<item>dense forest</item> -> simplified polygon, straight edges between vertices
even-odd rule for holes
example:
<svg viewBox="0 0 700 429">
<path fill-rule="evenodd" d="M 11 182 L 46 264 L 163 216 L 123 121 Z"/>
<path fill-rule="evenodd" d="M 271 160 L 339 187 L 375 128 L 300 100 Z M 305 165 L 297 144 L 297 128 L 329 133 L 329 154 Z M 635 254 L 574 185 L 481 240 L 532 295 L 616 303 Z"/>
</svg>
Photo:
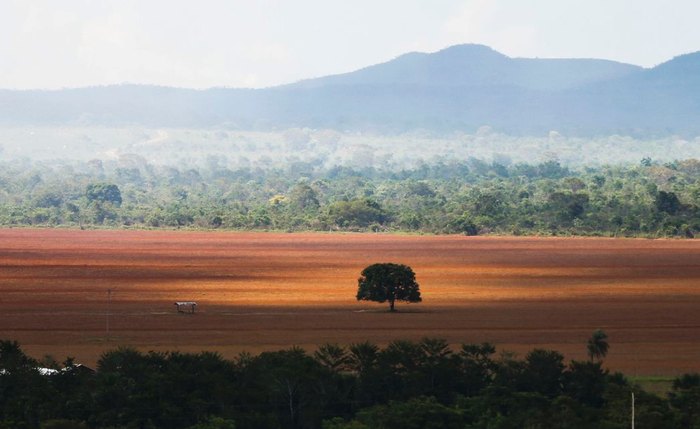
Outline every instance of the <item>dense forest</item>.
<svg viewBox="0 0 700 429">
<path fill-rule="evenodd" d="M 533 164 L 478 160 L 424 162 L 407 170 L 384 170 L 374 167 L 327 166 L 322 160 L 296 161 L 281 166 L 232 168 L 219 165 L 214 158 L 207 167 L 174 167 L 150 164 L 136 154 L 116 161 L 57 162 L 19 161 L 0 163 L 0 226 L 36 226 L 229 229 L 238 230 L 313 231 L 375 231 L 473 235 L 481 234 L 589 235 L 659 237 L 692 237 L 700 231 L 700 161 L 693 159 L 662 163 L 646 158 L 636 165 L 585 167 L 567 167 L 554 160 Z"/>
<path fill-rule="evenodd" d="M 297 347 L 254 355 L 244 353 L 229 361 L 215 353 L 141 352 L 126 347 L 103 353 L 95 371 L 77 364 L 70 358 L 61 366 L 49 356 L 38 362 L 24 353 L 16 341 L 0 341 L 0 428 L 14 429 L 147 428 L 233 429 L 298 428 L 351 429 L 383 428 L 390 429 L 461 428 L 482 429 L 539 428 L 629 428 L 631 423 L 631 397 L 634 392 L 636 428 L 700 428 L 700 374 L 686 374 L 675 379 L 666 398 L 646 392 L 619 373 L 608 373 L 601 360 L 608 343 L 594 334 L 588 344 L 590 360 L 565 362 L 564 356 L 554 350 L 534 349 L 522 358 L 507 352 L 498 353 L 492 344 L 465 344 L 454 350 L 444 340 L 427 338 L 417 342 L 397 340 L 381 348 L 369 342 L 341 346 L 327 343 L 311 353 Z"/>
</svg>

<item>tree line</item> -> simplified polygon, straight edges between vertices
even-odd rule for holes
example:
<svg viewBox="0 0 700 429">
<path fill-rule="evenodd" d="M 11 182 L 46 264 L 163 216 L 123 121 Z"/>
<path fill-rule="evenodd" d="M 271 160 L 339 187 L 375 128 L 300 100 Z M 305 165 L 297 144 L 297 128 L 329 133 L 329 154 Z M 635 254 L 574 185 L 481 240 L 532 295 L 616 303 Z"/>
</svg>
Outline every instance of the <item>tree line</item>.
<svg viewBox="0 0 700 429">
<path fill-rule="evenodd" d="M 393 171 L 374 168 L 325 167 L 321 162 L 294 162 L 283 168 L 199 169 L 99 161 L 64 163 L 0 163 L 0 226 L 28 225 L 39 226 L 162 228 L 184 228 L 291 231 L 398 231 L 439 234 L 591 235 L 661 237 L 694 237 L 700 230 L 700 161 L 693 159 L 660 164 L 646 158 L 637 165 L 568 168 L 555 161 L 532 164 L 513 164 L 482 161 L 474 158 L 463 162 L 438 160 L 409 170 Z"/>
<path fill-rule="evenodd" d="M 510 352 L 498 353 L 491 343 L 465 344 L 453 349 L 443 339 L 427 338 L 417 341 L 396 340 L 383 347 L 367 342 L 348 345 L 324 344 L 312 352 L 296 347 L 254 355 L 243 353 L 229 361 L 215 353 L 143 352 L 123 347 L 102 354 L 95 371 L 86 371 L 70 358 L 62 365 L 40 362 L 26 355 L 16 341 L 0 340 L 0 429 L 150 428 L 229 429 L 300 428 L 347 429 L 385 428 L 390 429 L 454 428 L 473 429 L 546 428 L 629 428 L 631 423 L 630 400 L 634 392 L 636 428 L 700 428 L 700 374 L 689 374 L 676 378 L 667 397 L 647 393 L 620 373 L 609 373 L 600 360 L 607 350 L 606 337 L 599 332 L 588 343 L 589 360 L 566 362 L 563 355 L 554 350 L 534 349 L 521 358 Z M 36 368 L 50 364 L 57 370 L 41 373 Z"/>
</svg>

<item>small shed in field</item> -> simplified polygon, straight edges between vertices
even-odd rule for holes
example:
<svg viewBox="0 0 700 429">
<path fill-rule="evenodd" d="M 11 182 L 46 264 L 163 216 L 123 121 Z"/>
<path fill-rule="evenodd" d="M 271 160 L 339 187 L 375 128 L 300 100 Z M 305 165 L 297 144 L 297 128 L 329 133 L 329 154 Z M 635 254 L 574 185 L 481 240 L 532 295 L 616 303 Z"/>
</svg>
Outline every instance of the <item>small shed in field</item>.
<svg viewBox="0 0 700 429">
<path fill-rule="evenodd" d="M 192 301 L 183 301 L 181 302 L 175 302 L 174 305 L 176 306 L 177 312 L 182 313 L 188 313 L 193 314 L 197 305 L 197 303 Z"/>
</svg>

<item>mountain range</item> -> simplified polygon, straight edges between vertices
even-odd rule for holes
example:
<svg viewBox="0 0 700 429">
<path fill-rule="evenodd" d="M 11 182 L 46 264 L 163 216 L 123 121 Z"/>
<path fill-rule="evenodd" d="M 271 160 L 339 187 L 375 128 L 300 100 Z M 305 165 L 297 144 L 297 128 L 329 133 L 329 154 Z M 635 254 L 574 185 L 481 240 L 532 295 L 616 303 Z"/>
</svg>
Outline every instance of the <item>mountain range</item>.
<svg viewBox="0 0 700 429">
<path fill-rule="evenodd" d="M 481 45 L 456 45 L 434 53 L 408 53 L 389 61 L 348 73 L 306 80 L 291 84 L 261 89 L 216 88 L 199 90 L 143 85 L 121 85 L 55 90 L 0 90 L 0 126 L 73 125 L 179 127 L 219 127 L 274 130 L 295 127 L 330 128 L 346 131 L 398 133 L 420 129 L 438 133 L 458 131 L 471 132 L 485 125 L 502 132 L 517 135 L 540 135 L 554 130 L 571 135 L 587 136 L 613 134 L 640 136 L 681 135 L 700 136 L 700 52 L 680 56 L 652 68 L 596 59 L 560 59 L 512 58 Z"/>
</svg>

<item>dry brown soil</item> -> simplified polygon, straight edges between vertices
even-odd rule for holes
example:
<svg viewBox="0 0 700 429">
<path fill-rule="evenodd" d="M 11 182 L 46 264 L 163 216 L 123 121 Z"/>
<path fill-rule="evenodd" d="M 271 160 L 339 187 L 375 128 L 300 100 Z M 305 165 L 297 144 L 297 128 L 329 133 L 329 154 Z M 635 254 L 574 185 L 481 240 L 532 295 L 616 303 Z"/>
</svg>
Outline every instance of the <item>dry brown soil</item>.
<svg viewBox="0 0 700 429">
<path fill-rule="evenodd" d="M 671 375 L 700 370 L 700 240 L 414 236 L 367 234 L 303 234 L 137 231 L 105 231 L 0 229 L 0 338 L 17 339 L 32 356 L 52 355 L 59 360 L 71 356 L 93 366 L 103 351 L 127 344 L 143 350 L 216 350 L 230 358 L 244 350 L 255 352 L 297 345 L 310 348 L 325 342 L 349 343 L 367 340 L 383 344 L 395 339 L 419 339 L 425 336 L 442 337 L 454 344 L 488 341 L 521 355 L 535 347 L 554 348 L 574 359 L 585 359 L 585 342 L 595 328 L 605 329 L 612 347 L 605 365 L 632 375 Z M 355 301 L 357 277 L 364 267 L 377 261 L 409 264 L 417 274 L 425 302 L 418 304 L 398 304 L 399 313 L 390 314 L 382 304 Z M 196 315 L 176 314 L 173 302 L 190 299 L 198 303 Z M 107 299 L 107 289 L 113 289 L 111 305 Z"/>
</svg>

